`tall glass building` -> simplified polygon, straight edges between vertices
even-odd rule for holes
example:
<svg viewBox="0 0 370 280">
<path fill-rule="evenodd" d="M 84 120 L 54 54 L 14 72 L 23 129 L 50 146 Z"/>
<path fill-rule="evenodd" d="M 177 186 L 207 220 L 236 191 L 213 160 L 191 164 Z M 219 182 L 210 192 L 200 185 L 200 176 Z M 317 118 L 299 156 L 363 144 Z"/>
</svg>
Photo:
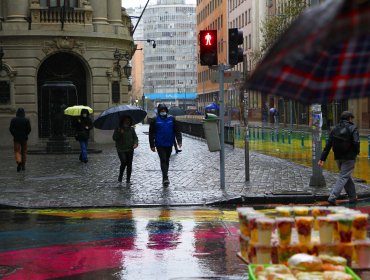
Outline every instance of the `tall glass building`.
<svg viewBox="0 0 370 280">
<path fill-rule="evenodd" d="M 144 48 L 144 91 L 145 97 L 154 106 L 161 102 L 171 106 L 179 106 L 185 109 L 195 109 L 196 90 L 197 82 L 196 67 L 197 63 L 196 50 L 196 26 L 195 5 L 185 4 L 185 0 L 158 0 L 156 5 L 148 6 L 143 16 L 143 24 L 144 28 L 143 33 L 145 39 L 155 40 L 156 44 L 156 48 Z"/>
</svg>

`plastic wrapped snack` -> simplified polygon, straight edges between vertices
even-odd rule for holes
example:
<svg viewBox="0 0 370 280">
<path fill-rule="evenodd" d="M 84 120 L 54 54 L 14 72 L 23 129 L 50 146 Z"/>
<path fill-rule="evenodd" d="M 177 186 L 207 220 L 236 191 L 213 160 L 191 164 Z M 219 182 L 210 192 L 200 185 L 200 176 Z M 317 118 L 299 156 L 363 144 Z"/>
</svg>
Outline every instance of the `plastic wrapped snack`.
<svg viewBox="0 0 370 280">
<path fill-rule="evenodd" d="M 311 214 L 314 218 L 315 219 L 314 224 L 314 229 L 317 230 L 318 230 L 318 223 L 317 218 L 319 217 L 328 215 L 330 212 L 327 207 L 321 206 L 315 206 L 311 207 Z"/>
<path fill-rule="evenodd" d="M 351 242 L 352 236 L 352 228 L 354 217 L 353 215 L 343 215 L 339 217 L 338 217 L 337 221 L 338 227 L 338 231 L 340 242 L 346 243 Z"/>
<path fill-rule="evenodd" d="M 258 242 L 258 238 L 257 225 L 256 221 L 258 218 L 265 217 L 262 213 L 252 213 L 247 215 L 248 225 L 249 230 L 251 239 L 251 243 L 256 243 Z"/>
<path fill-rule="evenodd" d="M 346 259 L 347 261 L 347 265 L 350 266 L 352 265 L 352 262 L 354 250 L 354 244 L 352 243 L 339 243 L 337 244 L 338 248 L 338 255 Z"/>
<path fill-rule="evenodd" d="M 264 217 L 260 217 L 256 219 L 257 229 L 258 238 L 257 236 L 258 244 L 270 245 L 271 243 L 271 241 L 272 231 L 276 220 Z"/>
<path fill-rule="evenodd" d="M 319 235 L 320 237 L 320 241 L 322 244 L 331 243 L 333 242 L 334 230 L 334 228 L 336 224 L 336 220 L 333 219 L 333 218 L 326 216 L 319 216 L 321 217 L 317 217 L 316 220 L 318 224 Z"/>
<path fill-rule="evenodd" d="M 308 216 L 309 214 L 309 207 L 305 206 L 295 206 L 294 208 L 293 206 L 293 211 L 295 216 Z"/>
<path fill-rule="evenodd" d="M 370 240 L 356 240 L 354 244 L 356 259 L 356 261 L 359 267 L 362 268 L 370 268 Z"/>
<path fill-rule="evenodd" d="M 277 249 L 278 257 L 278 262 L 282 264 L 286 264 L 289 258 L 294 255 L 300 252 L 301 252 L 301 246 L 297 244 L 292 244 L 290 245 L 278 245 Z"/>
<path fill-rule="evenodd" d="M 248 224 L 247 215 L 251 213 L 256 213 L 256 212 L 253 208 L 249 207 L 242 207 L 237 209 L 239 220 L 240 233 L 247 237 L 250 237 L 249 229 Z"/>
<path fill-rule="evenodd" d="M 296 228 L 297 230 L 299 243 L 304 244 L 310 244 L 311 242 L 311 236 L 313 224 L 313 217 L 309 217 L 299 216 L 295 218 L 296 222 Z"/>
<path fill-rule="evenodd" d="M 322 267 L 323 263 L 321 259 L 315 256 L 310 255 L 308 254 L 301 253 L 291 256 L 288 260 L 288 265 L 292 270 L 305 271 L 309 272 L 310 271 L 322 271 Z"/>
<path fill-rule="evenodd" d="M 256 246 L 255 244 L 256 256 L 256 263 L 261 264 L 270 264 L 271 262 L 271 258 L 272 246 L 268 245 L 263 245 L 257 244 Z"/>
<path fill-rule="evenodd" d="M 285 217 L 278 217 L 280 218 L 276 218 L 276 225 L 278 236 L 280 246 L 281 245 L 288 245 L 291 243 L 292 229 L 294 225 L 294 220 L 293 218 Z"/>
<path fill-rule="evenodd" d="M 358 240 L 365 240 L 367 235 L 367 227 L 369 215 L 365 213 L 359 213 L 352 216 L 354 217 L 353 224 L 353 239 Z"/>
<path fill-rule="evenodd" d="M 239 233 L 240 248 L 240 252 L 243 258 L 248 259 L 249 243 L 249 238 L 244 236 L 243 234 Z"/>
<path fill-rule="evenodd" d="M 286 206 L 278 206 L 280 207 L 276 207 L 277 216 L 280 217 L 290 217 L 292 213 L 292 207 Z"/>
</svg>

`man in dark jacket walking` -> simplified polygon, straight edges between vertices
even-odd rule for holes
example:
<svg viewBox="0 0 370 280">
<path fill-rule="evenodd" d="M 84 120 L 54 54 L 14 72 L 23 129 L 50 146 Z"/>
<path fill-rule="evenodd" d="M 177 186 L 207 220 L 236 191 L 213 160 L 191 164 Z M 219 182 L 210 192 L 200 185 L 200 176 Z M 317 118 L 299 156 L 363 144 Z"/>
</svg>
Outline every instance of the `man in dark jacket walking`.
<svg viewBox="0 0 370 280">
<path fill-rule="evenodd" d="M 168 115 L 168 109 L 165 104 L 159 104 L 157 108 L 157 115 L 155 119 L 150 123 L 149 132 L 149 142 L 151 150 L 155 153 L 156 149 L 160 159 L 160 163 L 162 174 L 162 180 L 164 186 L 168 186 L 170 183 L 168 176 L 169 163 L 173 144 L 176 137 L 177 144 L 180 149 L 182 145 L 182 136 L 179 130 L 175 120 L 173 116 Z"/>
<path fill-rule="evenodd" d="M 340 171 L 339 176 L 329 196 L 328 201 L 330 204 L 335 205 L 337 197 L 338 197 L 343 189 L 344 188 L 349 198 L 349 202 L 355 202 L 357 199 L 355 187 L 353 180 L 351 176 L 355 166 L 356 157 L 360 151 L 360 141 L 358 129 L 353 123 L 354 115 L 348 111 L 342 112 L 340 122 L 330 133 L 328 141 L 321 155 L 318 165 L 322 168 L 331 148 L 333 148 L 334 154 L 334 158 Z"/>
<path fill-rule="evenodd" d="M 88 162 L 88 143 L 90 132 L 90 131 L 93 127 L 92 120 L 90 119 L 88 110 L 82 108 L 80 116 L 74 119 L 73 123 L 72 123 L 75 129 L 75 138 L 78 142 L 79 140 L 81 152 L 79 158 L 80 161 L 86 163 Z"/>
<path fill-rule="evenodd" d="M 25 170 L 26 159 L 27 149 L 27 144 L 28 136 L 31 131 L 31 127 L 30 122 L 25 116 L 25 110 L 19 107 L 16 113 L 16 117 L 11 120 L 9 130 L 12 135 L 14 139 L 14 148 L 15 158 L 17 165 L 17 173 L 21 170 Z"/>
</svg>

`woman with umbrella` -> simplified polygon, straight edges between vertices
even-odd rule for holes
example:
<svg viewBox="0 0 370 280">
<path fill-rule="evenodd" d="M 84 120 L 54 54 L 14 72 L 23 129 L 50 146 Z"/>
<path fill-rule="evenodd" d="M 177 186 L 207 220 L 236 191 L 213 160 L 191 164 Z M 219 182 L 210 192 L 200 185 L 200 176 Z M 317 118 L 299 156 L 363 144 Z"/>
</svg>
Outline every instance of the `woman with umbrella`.
<svg viewBox="0 0 370 280">
<path fill-rule="evenodd" d="M 119 127 L 114 130 L 113 139 L 115 141 L 116 145 L 117 152 L 120 160 L 120 167 L 118 179 L 119 182 L 122 182 L 123 174 L 127 166 L 126 175 L 126 184 L 130 184 L 130 180 L 132 171 L 132 166 L 134 150 L 138 147 L 138 138 L 136 134 L 135 130 L 132 126 L 133 122 L 129 116 L 123 116 L 120 122 Z"/>
<path fill-rule="evenodd" d="M 89 135 L 90 131 L 93 127 L 92 121 L 91 120 L 89 116 L 89 111 L 86 109 L 82 109 L 79 117 L 75 118 L 72 124 L 75 129 L 75 138 L 80 144 L 81 151 L 80 156 L 79 158 L 81 162 L 87 163 L 88 161 L 88 156 L 87 151 Z"/>
</svg>

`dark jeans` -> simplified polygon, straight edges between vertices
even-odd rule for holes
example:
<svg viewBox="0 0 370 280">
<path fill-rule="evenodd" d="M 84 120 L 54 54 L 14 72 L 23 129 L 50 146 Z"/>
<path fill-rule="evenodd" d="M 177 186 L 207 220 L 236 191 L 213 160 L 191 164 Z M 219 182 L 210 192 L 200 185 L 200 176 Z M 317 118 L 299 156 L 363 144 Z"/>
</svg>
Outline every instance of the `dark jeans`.
<svg viewBox="0 0 370 280">
<path fill-rule="evenodd" d="M 168 179 L 168 173 L 170 157 L 172 152 L 172 146 L 170 147 L 158 147 L 156 148 L 160 159 L 160 163 L 162 174 L 163 181 L 165 179 Z"/>
<path fill-rule="evenodd" d="M 87 140 L 85 141 L 80 140 L 79 142 L 80 144 L 81 152 L 80 156 L 81 160 L 85 162 L 86 161 L 88 160 L 88 155 L 87 150 L 88 146 L 88 142 Z"/>
<path fill-rule="evenodd" d="M 119 177 L 122 179 L 123 174 L 127 166 L 126 179 L 126 181 L 130 181 L 132 171 L 132 167 L 133 157 L 134 151 L 130 151 L 128 152 L 118 152 L 118 154 L 120 161 L 121 165 L 120 166 L 120 170 Z"/>
</svg>

